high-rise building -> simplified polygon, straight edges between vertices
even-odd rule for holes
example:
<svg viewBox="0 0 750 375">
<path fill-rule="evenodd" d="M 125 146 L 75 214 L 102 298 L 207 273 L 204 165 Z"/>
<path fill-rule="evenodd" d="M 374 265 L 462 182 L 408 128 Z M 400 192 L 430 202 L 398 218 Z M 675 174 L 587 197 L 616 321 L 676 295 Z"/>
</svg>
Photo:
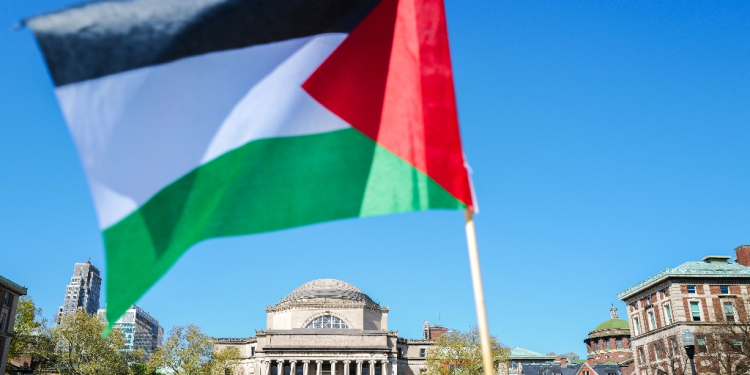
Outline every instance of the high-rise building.
<svg viewBox="0 0 750 375">
<path fill-rule="evenodd" d="M 163 329 L 159 324 L 159 322 L 138 306 L 133 305 L 122 317 L 117 320 L 113 326 L 121 330 L 125 341 L 126 350 L 134 350 L 141 349 L 150 357 L 158 346 L 162 344 L 163 336 Z M 102 316 L 106 316 L 106 309 L 100 309 L 98 313 Z"/>
<path fill-rule="evenodd" d="M 66 292 L 63 306 L 60 307 L 57 316 L 57 324 L 61 323 L 62 319 L 76 310 L 81 309 L 90 314 L 96 314 L 99 308 L 99 301 L 101 282 L 100 272 L 96 267 L 92 265 L 89 258 L 86 263 L 75 263 L 74 270 L 70 283 L 66 288 Z"/>
</svg>

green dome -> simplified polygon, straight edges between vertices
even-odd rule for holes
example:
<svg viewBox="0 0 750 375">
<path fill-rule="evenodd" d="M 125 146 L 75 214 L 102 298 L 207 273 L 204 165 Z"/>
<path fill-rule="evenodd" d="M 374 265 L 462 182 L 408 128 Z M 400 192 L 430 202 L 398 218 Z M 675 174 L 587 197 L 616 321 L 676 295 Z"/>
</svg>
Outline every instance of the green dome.
<svg viewBox="0 0 750 375">
<path fill-rule="evenodd" d="M 610 319 L 598 325 L 592 332 L 603 331 L 601 330 L 620 329 L 629 330 L 629 325 L 628 321 L 621 319 Z"/>
</svg>

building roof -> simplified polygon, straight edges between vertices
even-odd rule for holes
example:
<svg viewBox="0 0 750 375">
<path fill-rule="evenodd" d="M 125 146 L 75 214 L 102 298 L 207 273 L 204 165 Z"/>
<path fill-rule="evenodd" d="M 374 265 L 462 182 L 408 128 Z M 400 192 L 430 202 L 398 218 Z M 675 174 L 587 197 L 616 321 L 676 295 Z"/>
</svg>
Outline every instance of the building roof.
<svg viewBox="0 0 750 375">
<path fill-rule="evenodd" d="M 540 353 L 530 350 L 519 347 L 513 347 L 510 352 L 510 359 L 527 359 L 550 360 L 555 360 L 557 356 L 551 356 Z"/>
<path fill-rule="evenodd" d="M 573 365 L 561 366 L 557 364 L 544 364 L 522 365 L 522 374 L 527 375 L 576 375 L 586 363 L 582 363 Z M 620 369 L 617 365 L 604 365 L 596 364 L 590 367 L 599 375 L 606 375 L 610 374 L 617 375 L 622 375 Z"/>
<path fill-rule="evenodd" d="M 621 319 L 610 319 L 605 321 L 600 324 L 590 332 L 592 333 L 605 330 L 618 329 L 622 329 L 629 330 L 629 325 L 628 321 Z"/>
<path fill-rule="evenodd" d="M 22 295 L 26 295 L 27 293 L 27 288 L 16 283 L 0 275 L 0 285 L 4 286 L 5 288 L 9 289 L 17 294 Z"/>
<path fill-rule="evenodd" d="M 617 297 L 621 300 L 640 290 L 657 283 L 669 277 L 720 277 L 724 278 L 729 277 L 750 277 L 750 267 L 746 267 L 737 263 L 716 262 L 717 256 L 712 256 L 708 259 L 703 261 L 694 261 L 686 262 L 673 269 L 668 268 L 619 293 Z"/>
<path fill-rule="evenodd" d="M 320 279 L 311 281 L 300 286 L 281 300 L 279 304 L 298 301 L 323 298 L 340 299 L 365 302 L 378 305 L 372 299 L 360 290 L 352 285 L 344 281 L 333 279 Z"/>
</svg>

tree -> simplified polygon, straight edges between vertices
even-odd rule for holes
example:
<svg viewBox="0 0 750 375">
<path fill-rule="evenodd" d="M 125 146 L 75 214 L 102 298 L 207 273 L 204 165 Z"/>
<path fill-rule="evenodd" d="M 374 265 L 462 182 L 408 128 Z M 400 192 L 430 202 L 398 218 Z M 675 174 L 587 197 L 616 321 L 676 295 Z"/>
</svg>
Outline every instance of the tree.
<svg viewBox="0 0 750 375">
<path fill-rule="evenodd" d="M 466 332 L 448 331 L 436 340 L 433 347 L 428 350 L 426 358 L 428 375 L 479 375 L 484 374 L 479 333 L 476 327 Z M 495 364 L 507 364 L 509 357 L 510 350 L 498 341 L 496 337 L 491 335 L 490 339 Z"/>
<path fill-rule="evenodd" d="M 18 303 L 15 318 L 15 322 L 9 349 L 8 360 L 30 355 L 32 350 L 35 338 L 41 333 L 46 324 L 45 320 L 42 317 L 42 310 L 36 307 L 31 296 L 21 296 Z"/>
<path fill-rule="evenodd" d="M 695 360 L 701 366 L 702 372 L 710 372 L 716 374 L 734 375 L 745 374 L 750 370 L 750 362 L 748 361 L 750 350 L 747 346 L 750 341 L 750 325 L 747 321 L 733 322 L 728 322 L 724 321 L 719 324 L 696 331 L 696 339 L 704 341 L 703 349 L 697 348 Z"/>
<path fill-rule="evenodd" d="M 102 338 L 101 334 L 107 323 L 100 317 L 96 315 L 90 315 L 81 310 L 77 310 L 72 314 L 66 316 L 60 324 L 52 328 L 45 328 L 35 344 L 32 355 L 42 361 L 42 367 L 64 375 L 96 375 L 100 374 L 123 375 L 128 375 L 131 371 L 129 363 L 137 362 L 144 357 L 142 351 L 125 351 L 125 344 L 121 331 L 114 328 L 106 339 Z"/>
<path fill-rule="evenodd" d="M 199 327 L 189 323 L 186 327 L 176 326 L 171 329 L 163 345 L 159 346 L 152 356 L 149 365 L 152 370 L 167 370 L 170 374 L 183 375 L 224 375 L 238 366 L 240 357 L 239 352 L 236 348 L 230 348 L 215 352 L 212 338 L 201 332 Z"/>
</svg>

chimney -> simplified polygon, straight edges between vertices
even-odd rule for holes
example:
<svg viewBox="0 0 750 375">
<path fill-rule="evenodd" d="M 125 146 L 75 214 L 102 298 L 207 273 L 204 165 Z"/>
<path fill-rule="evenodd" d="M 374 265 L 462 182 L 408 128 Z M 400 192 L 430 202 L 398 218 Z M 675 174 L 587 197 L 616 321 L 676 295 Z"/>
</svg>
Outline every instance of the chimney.
<svg viewBox="0 0 750 375">
<path fill-rule="evenodd" d="M 563 367 L 567 365 L 567 358 L 565 357 L 561 357 L 560 360 L 560 366 L 564 366 Z"/>
<path fill-rule="evenodd" d="M 594 364 L 594 358 L 593 356 L 589 356 L 588 355 L 587 362 L 589 366 L 593 366 Z"/>
<path fill-rule="evenodd" d="M 734 249 L 737 255 L 736 262 L 744 266 L 749 267 L 750 265 L 750 245 L 741 245 Z"/>
</svg>

